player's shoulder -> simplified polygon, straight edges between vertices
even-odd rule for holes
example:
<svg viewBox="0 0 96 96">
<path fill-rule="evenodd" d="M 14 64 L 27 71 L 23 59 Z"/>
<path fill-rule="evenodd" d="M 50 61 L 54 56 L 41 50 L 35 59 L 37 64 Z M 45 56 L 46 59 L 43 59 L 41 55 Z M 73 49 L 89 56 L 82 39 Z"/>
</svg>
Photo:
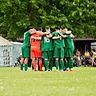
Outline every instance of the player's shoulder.
<svg viewBox="0 0 96 96">
<path fill-rule="evenodd" d="M 55 31 L 50 34 L 57 34 L 57 32 Z"/>
<path fill-rule="evenodd" d="M 26 34 L 29 32 L 27 31 L 25 32 L 23 33 Z"/>
<path fill-rule="evenodd" d="M 24 31 L 24 36 L 28 36 L 27 35 L 29 36 L 30 34 L 27 30 L 25 33 Z"/>
<path fill-rule="evenodd" d="M 62 34 L 65 35 L 67 34 L 63 31 Z"/>
<path fill-rule="evenodd" d="M 53 34 L 56 32 L 54 31 L 52 32 L 50 33 Z"/>
<path fill-rule="evenodd" d="M 41 35 L 45 34 L 41 31 L 36 31 L 36 34 L 41 36 Z"/>
</svg>

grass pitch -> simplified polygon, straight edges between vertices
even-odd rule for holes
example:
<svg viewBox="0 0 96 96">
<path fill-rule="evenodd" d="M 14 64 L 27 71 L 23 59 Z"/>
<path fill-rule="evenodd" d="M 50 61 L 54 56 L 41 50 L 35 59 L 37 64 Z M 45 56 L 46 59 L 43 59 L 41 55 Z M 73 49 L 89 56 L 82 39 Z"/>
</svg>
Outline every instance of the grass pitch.
<svg viewBox="0 0 96 96">
<path fill-rule="evenodd" d="M 19 68 L 5 67 L 1 67 L 0 70 L 0 96 L 96 96 L 96 68 L 88 67 L 82 67 L 74 68 L 74 71 L 70 72 L 57 72 L 54 70 L 51 72 L 44 72 L 46 71 L 40 72 L 37 71 L 35 72 L 31 70 L 26 71 L 28 72 L 22 71 L 21 72 Z"/>
</svg>

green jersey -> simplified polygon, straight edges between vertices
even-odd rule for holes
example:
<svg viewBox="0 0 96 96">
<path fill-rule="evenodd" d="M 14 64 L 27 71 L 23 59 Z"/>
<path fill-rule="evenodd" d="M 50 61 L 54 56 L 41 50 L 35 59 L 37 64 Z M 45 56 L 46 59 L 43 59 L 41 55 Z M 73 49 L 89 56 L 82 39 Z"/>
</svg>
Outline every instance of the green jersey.
<svg viewBox="0 0 96 96">
<path fill-rule="evenodd" d="M 70 48 L 74 49 L 74 44 L 73 40 L 70 35 L 71 34 L 67 34 L 67 36 L 65 40 L 65 44 L 66 48 Z"/>
<path fill-rule="evenodd" d="M 63 39 L 62 38 L 60 39 L 53 39 L 53 47 L 62 48 L 60 47 L 65 47 L 65 44 Z M 52 37 L 57 37 L 61 35 L 57 32 L 53 32 L 52 35 Z"/>
<path fill-rule="evenodd" d="M 52 51 L 53 49 L 52 43 L 52 39 L 47 38 L 46 36 L 42 36 L 41 41 L 41 50 L 44 51 Z"/>
<path fill-rule="evenodd" d="M 24 39 L 23 46 L 30 46 L 30 33 L 28 31 L 24 33 Z"/>
</svg>

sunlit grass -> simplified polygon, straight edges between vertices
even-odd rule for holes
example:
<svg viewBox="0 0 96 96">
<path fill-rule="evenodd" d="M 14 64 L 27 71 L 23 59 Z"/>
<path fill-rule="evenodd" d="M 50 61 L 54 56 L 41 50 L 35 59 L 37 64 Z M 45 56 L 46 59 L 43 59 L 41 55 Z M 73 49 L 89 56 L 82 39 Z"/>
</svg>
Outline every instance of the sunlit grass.
<svg viewBox="0 0 96 96">
<path fill-rule="evenodd" d="M 55 69 L 51 72 L 41 72 L 35 71 L 37 72 L 32 71 L 31 69 L 26 72 L 24 71 L 20 71 L 19 68 L 5 67 L 1 67 L 0 70 L 0 96 L 96 96 L 96 68 L 88 67 L 82 67 L 74 68 L 74 71 L 70 72 L 56 72 Z"/>
</svg>

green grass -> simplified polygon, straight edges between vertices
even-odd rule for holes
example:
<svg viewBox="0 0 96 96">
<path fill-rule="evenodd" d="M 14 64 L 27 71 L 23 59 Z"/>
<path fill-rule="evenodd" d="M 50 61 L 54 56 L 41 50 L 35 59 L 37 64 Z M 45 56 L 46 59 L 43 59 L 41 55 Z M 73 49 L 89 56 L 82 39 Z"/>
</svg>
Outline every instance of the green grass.
<svg viewBox="0 0 96 96">
<path fill-rule="evenodd" d="M 36 72 L 30 70 L 26 72 L 24 71 L 20 71 L 19 68 L 5 67 L 1 67 L 0 70 L 0 96 L 96 96 L 96 68 L 88 67 L 84 67 L 74 68 L 74 71 L 72 72 L 56 72 L 55 70 L 51 72 L 40 72 L 36 71 Z"/>
</svg>

